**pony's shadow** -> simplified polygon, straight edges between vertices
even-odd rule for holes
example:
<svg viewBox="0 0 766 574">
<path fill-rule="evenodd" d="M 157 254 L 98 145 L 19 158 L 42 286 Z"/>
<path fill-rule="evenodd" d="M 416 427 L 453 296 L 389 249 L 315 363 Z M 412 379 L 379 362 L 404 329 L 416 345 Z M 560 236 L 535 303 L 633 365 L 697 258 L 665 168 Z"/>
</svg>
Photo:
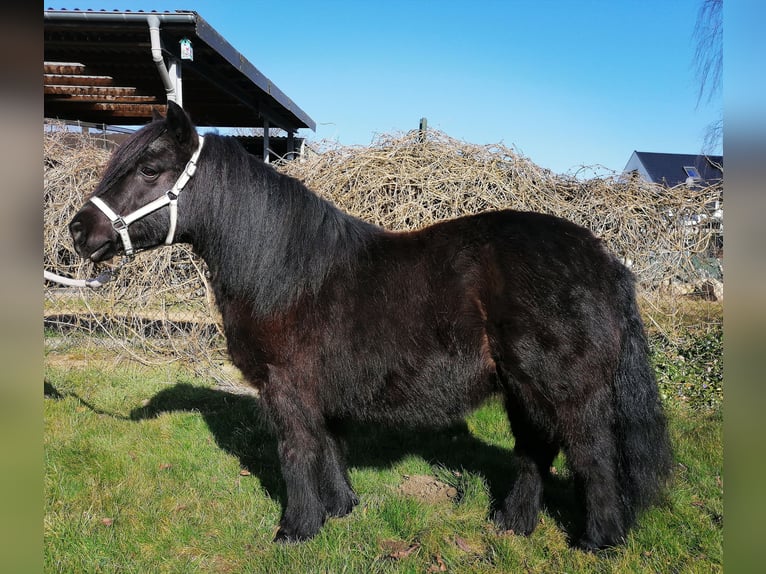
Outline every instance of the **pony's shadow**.
<svg viewBox="0 0 766 574">
<path fill-rule="evenodd" d="M 418 455 L 429 463 L 456 472 L 468 471 L 482 476 L 488 486 L 491 499 L 490 514 L 501 504 L 517 475 L 515 460 L 510 450 L 488 444 L 471 434 L 465 421 L 437 429 L 395 429 L 379 425 L 352 423 L 345 423 L 338 428 L 346 446 L 346 460 L 349 468 L 388 468 L 408 455 Z M 182 411 L 200 413 L 220 448 L 239 459 L 241 467 L 257 477 L 266 492 L 285 506 L 286 494 L 279 463 L 275 438 L 266 421 L 257 397 L 180 383 L 156 393 L 146 404 L 131 411 L 130 419 L 136 421 L 154 418 L 164 413 Z M 574 490 L 569 482 L 554 475 L 546 479 L 544 505 L 571 541 L 581 533 L 582 512 L 574 499 Z"/>
</svg>

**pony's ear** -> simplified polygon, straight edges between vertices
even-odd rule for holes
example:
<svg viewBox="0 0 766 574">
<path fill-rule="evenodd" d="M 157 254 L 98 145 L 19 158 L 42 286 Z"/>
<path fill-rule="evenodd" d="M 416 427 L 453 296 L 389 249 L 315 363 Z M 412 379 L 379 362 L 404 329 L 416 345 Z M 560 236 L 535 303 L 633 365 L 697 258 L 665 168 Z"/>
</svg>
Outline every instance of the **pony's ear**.
<svg viewBox="0 0 766 574">
<path fill-rule="evenodd" d="M 168 130 L 174 137 L 179 144 L 187 144 L 190 140 L 194 131 L 194 127 L 187 113 L 177 104 L 170 99 L 168 102 L 166 119 Z"/>
<path fill-rule="evenodd" d="M 152 120 L 155 121 L 159 120 L 163 120 L 164 118 L 161 114 L 157 108 L 153 107 L 152 110 Z"/>
</svg>

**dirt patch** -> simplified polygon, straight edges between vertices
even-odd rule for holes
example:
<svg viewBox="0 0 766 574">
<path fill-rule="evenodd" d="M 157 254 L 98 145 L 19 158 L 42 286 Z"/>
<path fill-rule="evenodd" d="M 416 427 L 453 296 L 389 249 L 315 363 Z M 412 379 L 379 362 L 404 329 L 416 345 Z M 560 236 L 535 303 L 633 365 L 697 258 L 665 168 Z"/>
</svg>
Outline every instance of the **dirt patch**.
<svg viewBox="0 0 766 574">
<path fill-rule="evenodd" d="M 82 356 L 69 354 L 50 353 L 45 356 L 45 361 L 48 365 L 56 367 L 66 367 L 72 369 L 83 369 L 87 368 L 93 364 L 94 360 L 90 358 L 83 358 Z"/>
<path fill-rule="evenodd" d="M 426 475 L 404 475 L 402 484 L 397 488 L 398 492 L 410 496 L 429 502 L 452 501 L 457 497 L 458 493 L 457 489 L 430 476 Z"/>
</svg>

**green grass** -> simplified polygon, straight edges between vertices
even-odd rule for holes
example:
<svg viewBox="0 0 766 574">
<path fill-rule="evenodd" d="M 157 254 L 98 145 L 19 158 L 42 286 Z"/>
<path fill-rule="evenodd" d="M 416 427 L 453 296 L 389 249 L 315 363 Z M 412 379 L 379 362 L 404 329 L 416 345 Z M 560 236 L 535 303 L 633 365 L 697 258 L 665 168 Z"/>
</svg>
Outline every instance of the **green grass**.
<svg viewBox="0 0 766 574">
<path fill-rule="evenodd" d="M 593 556 L 571 549 L 568 540 L 575 535 L 579 519 L 563 456 L 556 460 L 557 473 L 546 487 L 546 509 L 537 530 L 529 538 L 497 533 L 488 517 L 493 501 L 503 496 L 513 477 L 512 439 L 501 403 L 492 399 L 463 423 L 438 431 L 403 432 L 355 426 L 349 432 L 350 478 L 362 502 L 349 517 L 329 520 L 316 539 L 300 545 L 272 544 L 285 496 L 273 438 L 262 420 L 255 398 L 225 393 L 187 375 L 178 367 L 151 368 L 95 362 L 75 368 L 49 359 L 46 370 L 45 429 L 45 502 L 44 535 L 46 572 L 334 572 L 438 572 L 442 565 L 450 572 L 712 572 L 722 571 L 723 491 L 722 415 L 718 402 L 701 409 L 683 401 L 667 401 L 678 468 L 666 502 L 644 514 L 624 546 Z M 405 475 L 428 474 L 458 490 L 456 498 L 432 503 L 397 491 Z"/>
</svg>

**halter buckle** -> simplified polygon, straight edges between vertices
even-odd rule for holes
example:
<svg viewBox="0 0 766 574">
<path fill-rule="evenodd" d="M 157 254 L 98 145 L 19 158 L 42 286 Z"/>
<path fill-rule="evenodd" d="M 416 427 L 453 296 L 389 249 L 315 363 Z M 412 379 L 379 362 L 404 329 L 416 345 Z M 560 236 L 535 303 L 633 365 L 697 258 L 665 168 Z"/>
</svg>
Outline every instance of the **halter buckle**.
<svg viewBox="0 0 766 574">
<path fill-rule="evenodd" d="M 112 221 L 112 225 L 114 230 L 120 233 L 124 230 L 127 230 L 128 225 L 124 219 L 120 215 L 114 220 Z"/>
</svg>

